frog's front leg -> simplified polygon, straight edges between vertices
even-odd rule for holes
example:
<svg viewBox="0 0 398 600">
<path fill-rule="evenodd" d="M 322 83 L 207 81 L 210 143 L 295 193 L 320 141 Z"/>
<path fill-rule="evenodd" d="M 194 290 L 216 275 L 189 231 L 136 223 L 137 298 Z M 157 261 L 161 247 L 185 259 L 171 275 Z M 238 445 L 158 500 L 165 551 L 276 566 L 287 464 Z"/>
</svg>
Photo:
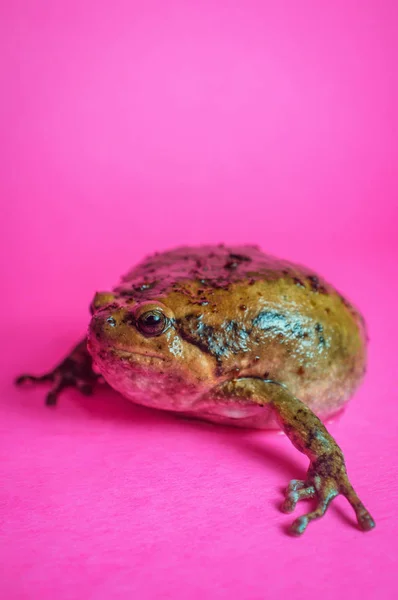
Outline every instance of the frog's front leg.
<svg viewBox="0 0 398 600">
<path fill-rule="evenodd" d="M 19 385 L 29 382 L 36 383 L 51 382 L 52 386 L 46 397 L 46 405 L 51 406 L 56 404 L 58 397 L 62 390 L 68 387 L 75 387 L 80 390 L 83 394 L 88 395 L 92 394 L 93 388 L 99 377 L 92 369 L 92 359 L 87 349 L 87 339 L 80 342 L 62 362 L 51 371 L 40 376 L 26 374 L 19 376 L 16 380 L 16 384 Z"/>
<path fill-rule="evenodd" d="M 227 398 L 234 398 L 240 401 L 249 401 L 263 406 L 268 405 L 273 409 L 282 428 L 296 448 L 308 456 L 310 464 L 305 481 L 293 480 L 286 490 L 286 497 L 282 507 L 283 512 L 293 512 L 299 499 L 316 498 L 316 509 L 296 519 L 292 525 L 292 532 L 299 535 L 304 532 L 309 522 L 324 515 L 332 499 L 340 493 L 346 497 L 354 509 L 360 528 L 366 532 L 375 526 L 375 522 L 356 494 L 348 478 L 343 455 L 341 450 L 318 417 L 302 402 L 289 392 L 287 388 L 278 382 L 256 378 L 241 378 L 223 384 L 216 391 L 216 397 Z"/>
</svg>

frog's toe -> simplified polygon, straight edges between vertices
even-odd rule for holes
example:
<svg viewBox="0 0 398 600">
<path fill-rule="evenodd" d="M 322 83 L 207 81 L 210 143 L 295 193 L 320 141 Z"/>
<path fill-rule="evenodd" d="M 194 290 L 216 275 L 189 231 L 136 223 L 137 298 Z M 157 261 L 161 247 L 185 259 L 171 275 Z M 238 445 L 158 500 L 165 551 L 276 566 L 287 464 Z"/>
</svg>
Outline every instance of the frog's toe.
<svg viewBox="0 0 398 600">
<path fill-rule="evenodd" d="M 305 531 L 307 527 L 310 522 L 323 516 L 332 500 L 339 493 L 336 491 L 330 491 L 328 494 L 318 493 L 318 498 L 319 500 L 316 509 L 298 518 L 292 523 L 291 528 L 291 532 L 296 535 L 301 535 Z M 316 493 L 313 487 L 313 496 Z"/>
<path fill-rule="evenodd" d="M 20 385 L 24 385 L 28 383 L 39 383 L 51 381 L 54 379 L 54 372 L 50 372 L 40 376 L 29 374 L 23 374 L 15 378 L 15 384 L 19 386 Z"/>
<path fill-rule="evenodd" d="M 360 527 L 363 531 L 369 531 L 375 527 L 375 522 L 371 515 L 367 511 L 363 514 L 359 515 L 357 513 L 358 523 Z"/>
<path fill-rule="evenodd" d="M 291 480 L 287 488 L 286 492 L 287 494 L 293 491 L 299 490 L 300 489 L 306 486 L 306 482 L 303 480 L 298 480 L 295 479 Z"/>
<path fill-rule="evenodd" d="M 306 529 L 309 521 L 306 517 L 307 516 L 303 516 L 298 518 L 292 523 L 290 530 L 292 534 L 297 535 L 302 535 Z"/>
<path fill-rule="evenodd" d="M 310 485 L 306 487 L 294 488 L 289 492 L 290 485 L 287 490 L 285 499 L 281 506 L 282 512 L 289 513 L 293 512 L 295 509 L 298 501 L 305 499 L 313 498 L 315 494 L 315 490 L 313 486 Z M 306 486 L 305 482 L 299 482 L 304 484 Z"/>
<path fill-rule="evenodd" d="M 369 531 L 375 527 L 375 522 L 371 515 L 366 508 L 359 498 L 355 491 L 347 479 L 341 487 L 341 492 L 347 499 L 353 508 L 356 514 L 358 524 L 361 530 L 365 531 Z"/>
<path fill-rule="evenodd" d="M 71 378 L 65 377 L 61 374 L 58 373 L 56 377 L 54 378 L 53 382 L 53 386 L 46 396 L 45 402 L 46 406 L 56 406 L 58 398 L 60 394 L 65 388 L 70 387 L 75 385 L 75 381 Z"/>
<path fill-rule="evenodd" d="M 45 401 L 45 405 L 48 406 L 55 406 L 57 403 L 58 395 L 59 393 L 51 391 L 46 395 Z"/>
</svg>

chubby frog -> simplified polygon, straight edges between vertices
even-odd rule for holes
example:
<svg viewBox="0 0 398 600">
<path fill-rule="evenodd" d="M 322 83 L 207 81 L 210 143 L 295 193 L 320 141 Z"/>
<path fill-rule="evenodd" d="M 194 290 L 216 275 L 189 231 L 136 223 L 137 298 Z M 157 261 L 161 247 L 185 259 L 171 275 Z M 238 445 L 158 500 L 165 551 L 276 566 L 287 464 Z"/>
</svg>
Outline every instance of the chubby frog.
<svg viewBox="0 0 398 600">
<path fill-rule="evenodd" d="M 131 270 L 111 292 L 96 293 L 91 305 L 91 319 L 87 335 L 53 371 L 39 377 L 24 374 L 17 381 L 51 382 L 52 388 L 46 399 L 47 405 L 54 405 L 64 387 L 75 386 L 85 393 L 91 393 L 96 383 L 103 380 L 133 402 L 219 423 L 266 429 L 280 427 L 298 450 L 306 455 L 310 462 L 305 481 L 292 480 L 287 488 L 281 510 L 292 513 L 300 499 L 315 498 L 315 509 L 292 523 L 292 532 L 302 535 L 309 522 L 322 516 L 335 496 L 343 494 L 354 508 L 360 529 L 371 530 L 375 522 L 358 497 L 348 478 L 342 451 L 322 423 L 342 409 L 363 378 L 366 362 L 366 336 L 364 322 L 358 311 L 329 284 L 311 270 L 267 255 L 255 246 L 228 247 L 220 246 L 184 247 L 153 255 Z"/>
</svg>

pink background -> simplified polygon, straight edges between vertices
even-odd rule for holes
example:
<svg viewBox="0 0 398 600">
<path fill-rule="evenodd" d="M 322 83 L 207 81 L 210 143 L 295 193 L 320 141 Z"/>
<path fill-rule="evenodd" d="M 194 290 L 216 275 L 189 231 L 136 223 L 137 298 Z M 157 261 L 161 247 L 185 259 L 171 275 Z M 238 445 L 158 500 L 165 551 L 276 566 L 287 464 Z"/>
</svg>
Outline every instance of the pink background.
<svg viewBox="0 0 398 600">
<path fill-rule="evenodd" d="M 396 598 L 398 594 L 397 519 L 397 346 L 398 242 L 397 112 L 398 8 L 397 0 L 153 1 L 15 0 L 1 3 L 1 159 L 2 357 L 0 497 L 1 517 L 0 595 L 7 599 L 226 598 L 230 599 L 307 598 L 322 591 L 323 598 Z M 292 477 L 302 477 L 307 463 L 283 436 L 184 421 L 168 415 L 134 406 L 109 390 L 87 399 L 69 390 L 55 411 L 43 408 L 44 389 L 15 390 L 11 379 L 22 371 L 41 372 L 55 363 L 83 333 L 88 321 L 87 307 L 94 291 L 114 285 L 121 273 L 149 252 L 180 243 L 258 242 L 266 251 L 313 266 L 356 302 L 368 320 L 371 340 L 368 378 L 342 419 L 329 427 L 344 450 L 351 479 L 377 521 L 377 529 L 365 535 L 353 527 L 353 514 L 345 500 L 337 499 L 325 518 L 297 540 L 284 533 L 292 518 L 278 512 L 282 489 Z"/>
</svg>

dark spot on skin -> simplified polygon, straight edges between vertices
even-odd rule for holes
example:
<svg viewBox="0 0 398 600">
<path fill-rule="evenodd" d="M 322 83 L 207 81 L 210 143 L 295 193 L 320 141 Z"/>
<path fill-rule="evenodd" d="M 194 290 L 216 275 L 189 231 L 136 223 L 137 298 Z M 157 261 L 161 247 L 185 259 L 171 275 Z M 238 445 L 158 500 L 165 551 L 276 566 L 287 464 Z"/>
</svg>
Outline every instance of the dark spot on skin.
<svg viewBox="0 0 398 600">
<path fill-rule="evenodd" d="M 301 287 L 305 287 L 305 286 L 301 280 L 297 277 L 293 277 L 293 281 L 297 286 Z"/>
<path fill-rule="evenodd" d="M 131 326 L 135 326 L 135 318 L 133 314 L 131 313 L 127 313 L 124 317 L 122 323 Z"/>
<path fill-rule="evenodd" d="M 306 412 L 305 410 L 300 408 L 300 409 L 297 410 L 293 418 L 293 420 L 297 422 L 306 426 L 305 413 Z"/>
<path fill-rule="evenodd" d="M 330 314 L 331 311 L 330 310 L 327 306 L 325 309 L 325 312 L 328 314 Z"/>
<path fill-rule="evenodd" d="M 351 305 L 342 295 L 339 295 L 340 299 L 346 308 L 347 308 L 351 311 L 353 307 Z"/>
<path fill-rule="evenodd" d="M 230 270 L 234 270 L 238 268 L 239 264 L 238 262 L 229 260 L 231 261 L 227 261 L 224 267 L 225 269 Z"/>
<path fill-rule="evenodd" d="M 296 322 L 293 326 L 292 328 L 292 332 L 295 337 L 300 339 L 304 337 L 304 333 L 305 333 L 302 326 L 300 322 Z"/>
<path fill-rule="evenodd" d="M 118 308 L 118 304 L 116 302 L 112 302 L 114 303 L 107 304 L 96 309 L 96 313 L 99 314 L 102 312 L 110 310 L 113 310 Z"/>
<path fill-rule="evenodd" d="M 284 423 L 283 425 L 283 429 L 284 429 L 287 435 L 295 431 L 295 426 L 288 423 Z"/>
<path fill-rule="evenodd" d="M 323 477 L 329 477 L 336 478 L 344 464 L 344 459 L 337 453 L 330 454 L 326 453 L 316 458 L 315 462 L 311 467 L 316 469 L 317 474 Z M 316 435 L 313 436 L 316 437 Z"/>
<path fill-rule="evenodd" d="M 267 370 L 265 373 L 264 371 L 263 378 L 265 379 L 269 379 L 269 376 L 270 374 Z"/>
<path fill-rule="evenodd" d="M 308 431 L 307 435 L 306 446 L 308 448 L 310 448 L 312 443 L 317 437 L 318 430 L 314 427 L 313 427 Z"/>
<path fill-rule="evenodd" d="M 323 335 L 322 336 L 323 330 L 323 325 L 320 323 L 316 323 L 315 328 L 316 332 L 319 334 L 318 339 L 320 345 L 323 346 L 325 345 L 325 339 Z"/>
<path fill-rule="evenodd" d="M 324 286 L 320 284 L 319 277 L 316 275 L 311 275 L 307 277 L 307 278 L 310 284 L 311 288 L 312 291 L 317 292 L 323 294 L 328 294 L 327 290 Z"/>
<path fill-rule="evenodd" d="M 310 284 L 312 292 L 313 291 L 318 291 L 320 286 L 320 284 L 318 276 L 314 275 L 311 275 L 307 277 L 307 278 Z"/>
<path fill-rule="evenodd" d="M 231 259 L 244 262 L 251 262 L 252 259 L 246 255 L 234 253 L 230 253 L 230 255 L 229 255 Z"/>
<path fill-rule="evenodd" d="M 305 373 L 305 369 L 301 366 L 300 366 L 297 371 L 297 373 L 299 376 L 303 376 Z"/>
<path fill-rule="evenodd" d="M 188 332 L 185 331 L 181 328 L 179 328 L 179 333 L 182 339 L 186 341 L 191 344 L 195 345 L 200 348 L 203 352 L 211 354 L 211 352 L 208 344 L 207 344 L 204 339 L 203 341 L 199 339 L 196 335 L 192 335 Z M 179 326 L 179 322 L 177 320 L 177 327 Z"/>
<path fill-rule="evenodd" d="M 224 371 L 222 364 L 222 363 L 219 358 L 216 357 L 217 363 L 217 365 L 215 371 L 216 377 L 220 377 L 223 375 Z"/>
<path fill-rule="evenodd" d="M 285 269 L 281 272 L 285 275 L 289 275 L 289 271 L 286 269 Z"/>
<path fill-rule="evenodd" d="M 245 305 L 240 305 L 239 308 L 240 310 L 245 311 L 247 308 L 247 306 Z"/>
</svg>

